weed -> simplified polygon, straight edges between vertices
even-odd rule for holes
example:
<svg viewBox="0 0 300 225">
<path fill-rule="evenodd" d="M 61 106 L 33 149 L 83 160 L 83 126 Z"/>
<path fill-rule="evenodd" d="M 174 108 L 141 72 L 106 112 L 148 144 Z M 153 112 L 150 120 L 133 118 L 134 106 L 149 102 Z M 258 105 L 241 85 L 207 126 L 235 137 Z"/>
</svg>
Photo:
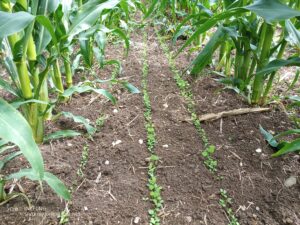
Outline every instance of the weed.
<svg viewBox="0 0 300 225">
<path fill-rule="evenodd" d="M 150 199 L 153 203 L 155 207 L 149 211 L 150 221 L 150 225 L 159 225 L 160 223 L 159 212 L 163 205 L 163 201 L 161 195 L 161 187 L 157 184 L 156 171 L 157 165 L 159 158 L 154 152 L 154 149 L 156 141 L 156 137 L 154 125 L 152 121 L 151 103 L 150 98 L 147 87 L 147 82 L 149 67 L 147 60 L 147 48 L 145 44 L 145 47 L 143 57 L 144 62 L 142 70 L 142 79 L 143 97 L 145 109 L 144 113 L 145 123 L 145 127 L 147 134 L 147 146 L 148 150 L 151 154 L 150 160 L 148 168 L 148 186 L 150 193 Z M 148 42 L 147 41 L 147 34 L 148 33 L 144 32 L 144 43 Z"/>
<path fill-rule="evenodd" d="M 177 69 L 176 66 L 173 56 L 165 42 L 164 39 L 159 33 L 157 29 L 155 29 L 156 34 L 160 43 L 161 47 L 167 58 L 169 63 L 170 68 L 173 73 L 174 77 L 173 77 L 181 93 L 181 95 L 185 100 L 187 104 L 187 109 L 190 114 L 193 123 L 204 145 L 204 149 L 205 149 L 202 153 L 202 154 L 205 159 L 204 163 L 207 168 L 212 172 L 216 172 L 217 170 L 217 161 L 213 158 L 213 154 L 215 151 L 215 146 L 209 144 L 209 141 L 206 134 L 205 130 L 201 127 L 201 123 L 196 113 L 195 107 L 196 103 L 195 103 L 193 95 L 190 89 L 188 81 L 184 80 Z"/>
<path fill-rule="evenodd" d="M 208 169 L 212 172 L 216 172 L 217 168 L 217 161 L 211 156 L 213 155 L 215 151 L 215 146 L 213 145 L 211 145 L 208 147 L 201 153 L 205 160 L 204 163 Z"/>
<path fill-rule="evenodd" d="M 60 224 L 65 224 L 69 223 L 70 212 L 69 211 L 68 207 L 66 206 L 65 210 L 64 210 L 60 213 L 59 220 L 60 218 L 59 223 Z"/>
<path fill-rule="evenodd" d="M 85 170 L 87 162 L 88 162 L 89 152 L 89 146 L 87 145 L 86 144 L 83 148 L 81 161 L 79 167 L 77 171 L 77 175 L 81 177 L 85 176 L 84 175 L 83 171 Z"/>
<path fill-rule="evenodd" d="M 96 124 L 97 128 L 102 128 L 104 124 L 106 119 L 107 119 L 107 115 L 101 115 L 103 114 L 99 115 L 99 116 L 96 120 Z"/>
<path fill-rule="evenodd" d="M 232 198 L 229 197 L 227 191 L 223 189 L 220 189 L 220 195 L 221 197 L 219 201 L 220 206 L 224 209 L 230 221 L 229 225 L 240 225 L 236 217 L 235 216 L 233 211 L 231 207 L 232 202 Z"/>
</svg>

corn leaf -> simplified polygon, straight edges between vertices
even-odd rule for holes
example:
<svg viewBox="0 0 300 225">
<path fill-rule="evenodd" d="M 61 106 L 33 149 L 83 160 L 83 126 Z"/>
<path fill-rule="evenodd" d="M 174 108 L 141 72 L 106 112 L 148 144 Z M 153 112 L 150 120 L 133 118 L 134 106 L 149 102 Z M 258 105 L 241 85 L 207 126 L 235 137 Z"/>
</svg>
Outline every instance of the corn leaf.
<svg viewBox="0 0 300 225">
<path fill-rule="evenodd" d="M 38 177 L 42 179 L 44 175 L 44 166 L 42 156 L 34 140 L 31 129 L 27 122 L 21 114 L 12 106 L 2 99 L 0 99 L 0 136 L 2 140 L 13 143 L 19 147 L 22 153 L 29 162 L 31 166 L 34 170 Z"/>
<path fill-rule="evenodd" d="M 71 196 L 70 193 L 66 187 L 63 182 L 54 175 L 48 172 L 45 172 L 44 180 L 53 190 L 56 194 L 62 197 L 66 200 L 70 200 Z"/>
<path fill-rule="evenodd" d="M 259 124 L 259 128 L 261 133 L 264 137 L 265 139 L 269 144 L 271 146 L 275 148 L 278 147 L 278 144 L 273 135 L 268 132 L 260 125 Z"/>
<path fill-rule="evenodd" d="M 285 23 L 285 40 L 291 44 L 292 46 L 296 46 L 299 50 L 300 48 L 300 33 L 294 25 L 290 20 L 286 20 Z"/>
<path fill-rule="evenodd" d="M 69 36 L 71 39 L 76 35 L 92 27 L 99 18 L 99 17 L 102 13 L 104 10 L 111 9 L 117 6 L 120 2 L 120 0 L 110 0 L 103 2 L 103 0 L 97 0 L 95 1 L 90 1 L 83 5 L 81 9 L 78 14 L 73 20 L 72 26 L 70 27 Z"/>
<path fill-rule="evenodd" d="M 116 104 L 116 99 L 112 96 L 113 95 L 104 89 L 99 89 L 88 86 L 73 86 L 68 89 L 61 95 L 64 97 L 69 97 L 73 95 L 75 93 L 82 93 L 89 92 L 93 91 L 94 92 L 102 95 L 109 99 L 113 104 Z"/>
<path fill-rule="evenodd" d="M 22 152 L 20 151 L 16 152 L 14 152 L 5 157 L 1 160 L 0 161 L 0 171 L 4 168 L 7 163 L 16 157 L 22 154 Z"/>
<path fill-rule="evenodd" d="M 83 124 L 87 131 L 89 135 L 93 135 L 96 131 L 96 130 L 97 129 L 90 125 L 90 121 L 85 118 L 81 116 L 77 116 L 69 112 L 61 112 L 60 115 L 64 116 L 64 117 L 72 119 L 75 123 L 78 123 Z"/>
<path fill-rule="evenodd" d="M 300 138 L 297 139 L 289 143 L 286 143 L 280 150 L 273 154 L 271 155 L 274 157 L 282 156 L 283 155 L 288 153 L 295 152 L 300 150 Z"/>
<path fill-rule="evenodd" d="M 8 36 L 18 32 L 26 28 L 26 27 L 36 18 L 30 14 L 25 12 L 9 13 L 0 11 L 0 39 Z"/>
<path fill-rule="evenodd" d="M 62 138 L 68 138 L 78 136 L 82 135 L 81 134 L 81 133 L 71 130 L 61 130 L 56 132 L 55 132 L 48 135 L 44 137 L 44 142 L 50 142 L 48 141 Z"/>
<path fill-rule="evenodd" d="M 281 59 L 277 59 L 272 61 L 267 65 L 263 68 L 261 70 L 257 71 L 256 75 L 260 75 L 269 74 L 276 71 L 282 67 L 289 66 L 300 66 L 300 57 L 295 57 L 285 60 Z"/>
<path fill-rule="evenodd" d="M 55 176 L 52 174 L 48 172 L 45 172 L 44 174 L 43 181 L 44 181 L 52 188 L 54 192 L 66 200 L 70 200 L 70 194 L 68 190 L 64 184 Z M 23 177 L 26 177 L 30 179 L 31 180 L 35 181 L 39 180 L 39 178 L 36 174 L 33 169 L 21 169 L 21 170 L 8 176 L 7 179 L 19 179 Z"/>
<path fill-rule="evenodd" d="M 300 16 L 300 11 L 296 10 L 293 9 L 282 3 L 278 0 L 256 0 L 254 3 L 248 6 L 244 7 L 244 8 L 253 12 L 260 16 L 266 20 L 266 22 L 271 23 L 277 21 L 282 21 L 295 17 Z"/>
</svg>

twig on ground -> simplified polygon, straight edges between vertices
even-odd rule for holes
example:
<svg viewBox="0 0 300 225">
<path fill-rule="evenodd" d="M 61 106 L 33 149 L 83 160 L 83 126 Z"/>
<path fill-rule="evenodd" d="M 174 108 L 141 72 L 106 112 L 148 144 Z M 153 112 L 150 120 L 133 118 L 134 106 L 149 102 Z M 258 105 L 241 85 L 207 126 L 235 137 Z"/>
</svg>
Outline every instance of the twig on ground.
<svg viewBox="0 0 300 225">
<path fill-rule="evenodd" d="M 237 109 L 226 111 L 225 111 L 218 113 L 211 113 L 200 116 L 199 119 L 201 121 L 211 121 L 219 119 L 225 117 L 233 116 L 238 115 L 246 114 L 250 113 L 254 113 L 265 112 L 270 110 L 270 108 L 240 108 L 242 109 Z"/>
</svg>

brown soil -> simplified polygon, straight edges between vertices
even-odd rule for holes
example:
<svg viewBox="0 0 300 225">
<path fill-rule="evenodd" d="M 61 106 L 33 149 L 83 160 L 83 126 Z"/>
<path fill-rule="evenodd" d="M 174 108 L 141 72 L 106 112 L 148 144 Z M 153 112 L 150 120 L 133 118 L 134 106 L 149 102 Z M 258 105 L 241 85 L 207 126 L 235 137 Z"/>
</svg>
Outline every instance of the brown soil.
<svg viewBox="0 0 300 225">
<path fill-rule="evenodd" d="M 164 202 L 164 207 L 160 215 L 162 220 L 161 224 L 170 225 L 201 224 L 224 225 L 229 223 L 226 214 L 219 204 L 219 192 L 221 188 L 226 189 L 233 200 L 232 207 L 241 224 L 262 225 L 300 224 L 300 187 L 299 183 L 287 189 L 282 183 L 293 174 L 299 178 L 300 165 L 299 156 L 294 155 L 273 159 L 269 157 L 273 150 L 266 145 L 258 129 L 259 123 L 266 129 L 278 132 L 293 127 L 284 113 L 276 109 L 266 113 L 236 116 L 202 124 L 211 142 L 218 148 L 215 157 L 218 161 L 218 174 L 212 174 L 205 167 L 200 153 L 203 149 L 203 145 L 186 109 L 186 105 L 177 87 L 167 61 L 152 30 L 148 32 L 149 91 L 152 107 L 152 116 L 156 131 L 157 141 L 155 150 L 160 159 L 157 172 L 157 181 L 163 188 L 162 195 Z M 55 141 L 41 146 L 45 161 L 46 168 L 61 178 L 69 187 L 73 187 L 73 198 L 68 207 L 70 211 L 70 224 L 131 225 L 136 217 L 140 218 L 139 224 L 144 225 L 149 224 L 148 212 L 153 206 L 147 199 L 149 195 L 147 184 L 147 158 L 149 154 L 146 147 L 146 135 L 143 116 L 144 108 L 142 94 L 132 95 L 122 89 L 118 91 L 114 87 L 113 94 L 119 98 L 118 104 L 114 106 L 104 98 L 92 94 L 76 95 L 69 103 L 60 106 L 59 110 L 69 111 L 87 118 L 94 123 L 101 114 L 107 116 L 104 126 L 94 135 L 92 140 L 84 136 L 66 140 Z M 65 204 L 56 197 L 46 185 L 42 195 L 37 184 L 23 179 L 21 183 L 26 193 L 33 202 L 34 208 L 28 211 L 26 205 L 21 199 L 17 199 L 1 207 L 0 224 L 58 224 L 60 212 L 64 210 Z M 196 101 L 198 114 L 217 112 L 249 106 L 232 91 L 222 90 L 222 86 L 211 78 L 207 77 L 190 83 Z M 141 31 L 136 31 L 132 38 L 132 47 L 128 58 L 122 58 L 122 52 L 118 46 L 109 46 L 108 58 L 121 58 L 124 67 L 121 77 L 126 78 L 141 90 L 142 58 L 144 46 Z M 89 159 L 82 178 L 77 174 L 84 146 L 89 146 Z M 81 129 L 76 125 L 64 119 L 58 122 L 49 124 L 49 132 L 61 128 Z M 179 69 L 189 62 L 184 53 L 177 61 Z M 112 68 L 99 71 L 99 79 L 108 78 Z M 8 170 L 13 170 L 25 162 L 19 160 L 10 164 Z M 113 141 L 122 140 L 120 144 L 113 146 Z M 263 153 L 257 153 L 256 148 L 261 148 Z M 143 144 L 138 143 L 141 138 Z"/>
</svg>

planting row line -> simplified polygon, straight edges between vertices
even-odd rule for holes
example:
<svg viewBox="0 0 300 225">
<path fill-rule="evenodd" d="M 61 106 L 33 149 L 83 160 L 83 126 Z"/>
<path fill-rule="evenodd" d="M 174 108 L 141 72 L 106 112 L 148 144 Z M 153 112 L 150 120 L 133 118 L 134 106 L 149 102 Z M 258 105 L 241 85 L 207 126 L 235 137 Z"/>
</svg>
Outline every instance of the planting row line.
<svg viewBox="0 0 300 225">
<path fill-rule="evenodd" d="M 173 77 L 180 91 L 181 95 L 184 99 L 186 103 L 187 107 L 187 111 L 190 113 L 191 119 L 199 135 L 199 137 L 202 141 L 204 145 L 204 150 L 200 153 L 204 158 L 204 163 L 206 167 L 213 175 L 217 175 L 218 180 L 219 178 L 217 168 L 217 161 L 213 155 L 216 149 L 216 147 L 210 143 L 206 133 L 202 126 L 195 109 L 195 103 L 192 91 L 191 92 L 189 82 L 182 77 L 179 70 L 177 69 L 173 54 L 170 51 L 167 44 L 164 40 L 164 38 L 156 28 L 155 32 L 158 39 L 161 47 L 165 55 L 168 60 L 169 66 L 173 74 Z M 239 225 L 239 223 L 233 212 L 232 207 L 231 209 L 232 200 L 225 189 L 221 188 L 220 191 L 220 198 L 219 203 L 221 207 L 225 210 L 231 225 Z"/>
<path fill-rule="evenodd" d="M 144 46 L 143 59 L 142 80 L 142 84 L 144 104 L 145 109 L 144 111 L 145 127 L 147 134 L 147 148 L 150 154 L 148 166 L 148 186 L 150 193 L 150 198 L 154 205 L 153 209 L 149 210 L 150 220 L 150 225 L 159 225 L 160 223 L 159 212 L 163 205 L 163 201 L 161 195 L 161 190 L 162 188 L 158 185 L 157 180 L 156 173 L 158 161 L 158 157 L 155 152 L 156 137 L 154 125 L 152 119 L 151 104 L 148 89 L 148 81 L 149 67 L 147 59 L 148 57 L 147 40 L 148 36 L 146 31 L 144 30 L 143 38 Z"/>
</svg>

